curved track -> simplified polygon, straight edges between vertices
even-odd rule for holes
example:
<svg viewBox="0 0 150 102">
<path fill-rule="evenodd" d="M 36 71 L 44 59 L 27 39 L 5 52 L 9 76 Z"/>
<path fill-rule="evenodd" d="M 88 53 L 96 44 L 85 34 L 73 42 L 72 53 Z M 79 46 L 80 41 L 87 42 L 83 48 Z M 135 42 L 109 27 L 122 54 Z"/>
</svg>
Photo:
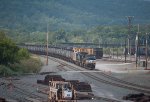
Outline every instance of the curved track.
<svg viewBox="0 0 150 102">
<path fill-rule="evenodd" d="M 77 68 L 66 63 L 56 58 L 49 57 L 49 59 L 53 60 L 54 61 L 60 63 L 58 64 L 61 64 L 56 67 L 61 71 L 67 71 L 67 69 L 63 67 L 66 66 L 75 71 L 77 71 Z M 121 101 L 114 99 L 103 97 L 97 96 L 92 97 L 95 99 L 93 100 L 101 100 L 109 102 L 121 102 Z M 82 69 L 81 71 L 83 71 Z"/>
<path fill-rule="evenodd" d="M 150 87 L 146 86 L 138 85 L 133 83 L 127 82 L 117 78 L 111 76 L 104 73 L 100 71 L 99 72 L 95 72 L 96 71 L 98 70 L 96 70 L 93 72 L 98 73 L 98 75 L 101 75 L 105 77 L 110 80 L 113 80 L 111 81 L 105 80 L 99 77 L 96 77 L 98 76 L 92 74 L 88 72 L 85 73 L 84 71 L 88 71 L 87 69 L 83 69 L 81 70 L 81 66 L 79 70 L 79 66 L 76 67 L 72 65 L 68 64 L 67 63 L 62 61 L 58 59 L 49 57 L 50 59 L 59 63 L 63 65 L 64 66 L 70 67 L 69 68 L 74 70 L 75 71 L 81 71 L 82 73 L 83 74 L 86 76 L 87 76 L 97 81 L 107 84 L 123 88 L 132 90 L 144 93 L 150 94 Z M 66 71 L 67 71 L 66 69 L 62 67 L 63 70 Z"/>
</svg>

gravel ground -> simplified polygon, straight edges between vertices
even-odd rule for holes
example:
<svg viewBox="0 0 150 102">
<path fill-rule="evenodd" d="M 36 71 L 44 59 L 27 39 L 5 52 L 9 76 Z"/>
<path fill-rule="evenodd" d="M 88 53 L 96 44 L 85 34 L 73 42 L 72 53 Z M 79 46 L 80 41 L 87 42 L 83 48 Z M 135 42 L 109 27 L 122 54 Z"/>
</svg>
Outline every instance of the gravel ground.
<svg viewBox="0 0 150 102">
<path fill-rule="evenodd" d="M 150 86 L 150 70 L 143 70 L 146 68 L 142 67 L 137 67 L 136 69 L 135 63 L 128 63 L 116 62 L 106 61 L 100 60 L 98 61 L 97 62 L 96 69 L 102 70 L 102 71 L 106 72 L 106 73 L 116 77 L 123 80 L 134 83 L 141 85 L 148 86 Z M 148 64 L 148 68 L 150 68 L 150 64 Z"/>
<path fill-rule="evenodd" d="M 49 65 L 47 66 L 45 65 L 46 59 L 43 57 L 41 57 L 41 60 L 44 64 L 40 72 L 54 72 L 49 74 L 57 74 L 62 75 L 65 79 L 72 80 L 78 80 L 90 83 L 92 87 L 93 92 L 96 96 L 105 97 L 116 99 L 126 102 L 122 100 L 122 98 L 123 96 L 128 94 L 131 93 L 136 93 L 138 92 L 134 91 L 106 84 L 96 81 L 80 73 L 72 72 L 67 72 L 59 71 L 61 67 L 63 67 L 69 70 L 70 69 L 65 66 L 60 66 L 60 64 L 51 60 L 49 60 Z M 148 71 L 146 71 L 141 68 L 140 68 L 137 70 L 134 69 L 134 64 L 128 63 L 127 64 L 120 62 L 115 62 L 99 60 L 97 62 L 96 69 L 99 69 L 105 71 L 106 73 L 116 77 L 123 80 L 139 84 L 141 85 L 150 86 L 150 72 Z M 46 75 L 25 75 L 27 76 L 22 76 L 16 77 L 22 80 L 15 80 L 12 82 L 17 83 L 19 82 L 18 86 L 31 93 L 31 92 L 44 98 L 45 99 L 47 99 L 47 95 L 43 94 L 37 92 L 37 88 L 40 89 L 46 89 L 49 87 L 42 85 L 37 85 L 36 83 L 37 79 L 39 79 L 43 80 L 45 76 Z M 13 91 L 3 86 L 0 86 L 0 96 L 9 99 L 14 99 L 27 97 L 28 96 L 19 93 L 19 95 L 14 89 Z M 104 102 L 106 101 L 98 100 L 85 100 L 81 101 L 78 102 Z M 0 82 L 3 82 L 3 80 L 4 79 L 0 78 Z"/>
</svg>

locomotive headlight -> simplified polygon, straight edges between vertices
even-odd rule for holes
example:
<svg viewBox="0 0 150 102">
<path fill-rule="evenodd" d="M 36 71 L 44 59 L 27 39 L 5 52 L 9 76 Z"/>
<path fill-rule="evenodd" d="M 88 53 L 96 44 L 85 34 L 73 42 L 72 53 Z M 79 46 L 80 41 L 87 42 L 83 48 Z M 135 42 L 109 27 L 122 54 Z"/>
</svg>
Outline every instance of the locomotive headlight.
<svg viewBox="0 0 150 102">
<path fill-rule="evenodd" d="M 96 60 L 93 60 L 93 63 L 96 63 Z"/>
<path fill-rule="evenodd" d="M 87 63 L 92 63 L 92 60 L 87 60 Z"/>
<path fill-rule="evenodd" d="M 86 60 L 86 63 L 96 63 L 96 60 Z"/>
<path fill-rule="evenodd" d="M 92 63 L 92 60 L 89 60 L 89 63 Z"/>
<path fill-rule="evenodd" d="M 89 60 L 86 60 L 86 63 L 89 63 Z"/>
</svg>

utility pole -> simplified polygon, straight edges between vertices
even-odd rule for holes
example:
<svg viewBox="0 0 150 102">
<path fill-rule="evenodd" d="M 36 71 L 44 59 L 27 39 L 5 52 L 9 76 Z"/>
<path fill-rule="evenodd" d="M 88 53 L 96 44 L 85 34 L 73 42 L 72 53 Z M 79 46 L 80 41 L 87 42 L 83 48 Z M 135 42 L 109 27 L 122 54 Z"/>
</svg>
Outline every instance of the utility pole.
<svg viewBox="0 0 150 102">
<path fill-rule="evenodd" d="M 47 40 L 47 44 L 46 53 L 47 56 L 46 59 L 47 57 L 46 61 L 46 65 L 48 65 L 48 23 L 47 26 L 47 38 L 46 36 Z"/>
<path fill-rule="evenodd" d="M 57 46 L 57 39 L 58 37 L 56 35 L 55 42 L 55 46 Z"/>
<path fill-rule="evenodd" d="M 124 50 L 125 58 L 125 64 L 127 62 L 126 59 L 127 55 L 126 57 L 127 54 L 126 53 L 127 49 L 126 51 L 127 48 L 126 47 L 127 40 L 126 42 L 127 38 L 126 36 L 125 39 L 125 52 Z"/>
<path fill-rule="evenodd" d="M 145 62 L 146 66 L 145 64 L 145 70 L 147 70 L 148 58 L 147 60 L 148 56 L 148 40 L 147 42 L 148 38 L 147 40 L 148 35 L 147 37 L 148 33 L 146 33 L 146 64 Z"/>
<path fill-rule="evenodd" d="M 100 44 L 101 38 L 99 36 L 99 47 L 100 49 Z"/>
<path fill-rule="evenodd" d="M 128 54 L 130 57 L 131 59 L 131 39 L 130 41 L 131 37 L 131 22 L 133 18 L 133 16 L 127 16 L 128 22 Z"/>
<path fill-rule="evenodd" d="M 140 34 L 139 29 L 139 23 L 138 26 L 138 31 L 136 37 L 135 43 L 136 47 L 135 45 L 136 51 L 135 55 L 136 54 L 135 58 L 136 56 L 136 69 L 137 67 L 138 62 L 137 64 L 138 60 L 139 49 L 138 51 L 139 47 L 139 32 Z"/>
</svg>

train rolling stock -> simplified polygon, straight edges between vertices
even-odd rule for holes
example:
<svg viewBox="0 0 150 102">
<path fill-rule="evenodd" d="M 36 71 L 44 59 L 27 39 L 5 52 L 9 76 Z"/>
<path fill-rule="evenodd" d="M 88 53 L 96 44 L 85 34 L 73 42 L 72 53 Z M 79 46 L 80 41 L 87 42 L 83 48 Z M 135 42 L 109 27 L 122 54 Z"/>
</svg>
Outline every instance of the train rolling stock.
<svg viewBox="0 0 150 102">
<path fill-rule="evenodd" d="M 37 82 L 38 84 L 47 85 L 49 86 L 48 98 L 49 102 L 54 102 L 52 101 L 57 102 L 62 101 L 62 100 L 66 102 L 67 101 L 76 100 L 89 99 L 93 99 L 94 95 L 92 91 L 91 85 L 89 83 L 85 82 L 81 82 L 78 80 L 67 80 L 63 78 L 59 75 L 46 75 L 44 80 L 37 80 Z"/>
<path fill-rule="evenodd" d="M 49 84 L 50 91 L 49 94 L 49 99 L 52 100 L 52 99 L 57 100 L 71 100 L 73 97 L 73 92 L 71 88 L 71 86 L 69 82 L 59 81 L 50 81 Z"/>
<path fill-rule="evenodd" d="M 99 59 L 103 57 L 103 49 L 101 48 L 89 48 L 73 47 L 59 47 L 49 46 L 48 49 L 48 55 L 54 57 L 59 58 L 65 60 L 69 62 L 71 62 L 79 66 L 90 69 L 95 69 L 96 63 L 96 59 Z M 23 45 L 19 47 L 26 48 L 31 52 L 33 53 L 45 55 L 47 50 L 46 49 L 46 45 L 33 45 L 25 44 L 27 45 Z"/>
</svg>

